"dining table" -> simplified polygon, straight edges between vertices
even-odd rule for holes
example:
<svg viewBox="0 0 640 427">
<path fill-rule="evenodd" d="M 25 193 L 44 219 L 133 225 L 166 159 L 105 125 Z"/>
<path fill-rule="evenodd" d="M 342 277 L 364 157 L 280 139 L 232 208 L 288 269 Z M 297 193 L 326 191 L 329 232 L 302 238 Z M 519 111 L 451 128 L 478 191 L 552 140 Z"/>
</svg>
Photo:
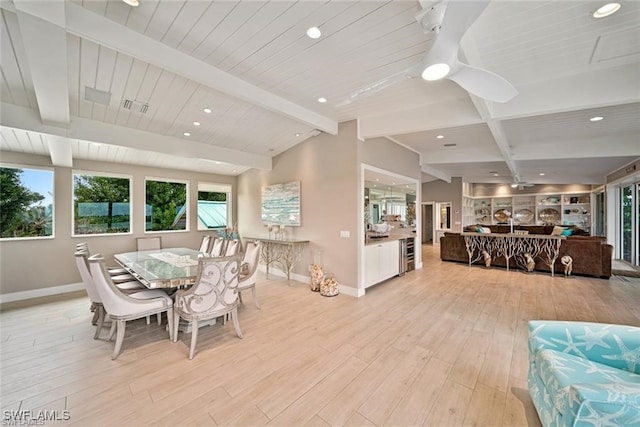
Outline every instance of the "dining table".
<svg viewBox="0 0 640 427">
<path fill-rule="evenodd" d="M 169 291 L 188 287 L 196 283 L 198 271 L 198 260 L 202 253 L 194 249 L 178 247 L 174 248 L 147 250 L 115 254 L 113 259 L 149 289 L 165 289 Z"/>
</svg>

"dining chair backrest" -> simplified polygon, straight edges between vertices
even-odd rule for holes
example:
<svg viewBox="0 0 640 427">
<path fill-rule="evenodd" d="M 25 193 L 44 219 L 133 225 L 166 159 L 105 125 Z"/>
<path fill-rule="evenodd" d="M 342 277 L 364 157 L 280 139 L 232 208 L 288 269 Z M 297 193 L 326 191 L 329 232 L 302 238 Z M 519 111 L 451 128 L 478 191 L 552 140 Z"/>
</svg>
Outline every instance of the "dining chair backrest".
<svg viewBox="0 0 640 427">
<path fill-rule="evenodd" d="M 220 237 L 215 237 L 212 244 L 211 243 L 210 256 L 213 257 L 217 257 L 222 256 L 222 252 L 224 245 L 224 239 Z"/>
<path fill-rule="evenodd" d="M 140 251 L 149 250 L 162 249 L 161 237 L 153 237 L 137 238 L 137 250 Z"/>
<path fill-rule="evenodd" d="M 208 235 L 203 235 L 202 238 L 200 246 L 198 250 L 201 253 L 208 254 L 210 250 L 212 236 Z"/>
<path fill-rule="evenodd" d="M 227 242 L 225 250 L 224 256 L 231 256 L 237 254 L 239 251 L 240 246 L 239 241 L 238 239 L 228 239 Z"/>
<path fill-rule="evenodd" d="M 76 264 L 82 280 L 83 284 L 88 295 L 90 300 L 95 303 L 101 303 L 102 301 L 99 293 L 95 285 L 92 277 L 89 270 L 88 259 L 88 252 L 83 250 L 79 250 L 75 252 Z"/>
<path fill-rule="evenodd" d="M 178 291 L 175 303 L 177 309 L 185 312 L 194 317 L 201 317 L 211 313 L 224 312 L 231 309 L 236 303 L 238 296 L 237 290 L 240 261 L 240 255 L 225 257 L 205 257 L 199 258 L 198 275 L 196 282 L 190 289 Z"/>
<path fill-rule="evenodd" d="M 243 258 L 243 263 L 247 263 L 247 271 L 246 275 L 242 278 L 242 282 L 246 282 L 246 284 L 250 284 L 255 283 L 258 271 L 259 258 L 261 253 L 261 242 L 257 241 L 250 241 L 246 243 L 245 251 Z"/>
</svg>

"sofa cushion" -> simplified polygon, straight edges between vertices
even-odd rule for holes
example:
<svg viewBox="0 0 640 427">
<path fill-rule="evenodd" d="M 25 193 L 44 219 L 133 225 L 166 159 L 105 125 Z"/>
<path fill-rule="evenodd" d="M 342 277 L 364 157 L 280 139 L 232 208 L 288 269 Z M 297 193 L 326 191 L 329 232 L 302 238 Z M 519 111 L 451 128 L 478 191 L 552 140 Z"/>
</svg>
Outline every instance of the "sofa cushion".
<svg viewBox="0 0 640 427">
<path fill-rule="evenodd" d="M 565 417 L 572 417 L 570 413 L 575 410 L 576 404 L 572 399 L 588 397 L 588 388 L 584 388 L 577 391 L 570 386 L 594 384 L 604 385 L 613 383 L 636 389 L 640 389 L 640 375 L 627 371 L 592 361 L 582 357 L 548 349 L 540 349 L 535 356 L 535 365 L 549 395 L 553 400 L 553 406 Z M 581 394 L 580 390 L 587 390 Z M 578 401 L 577 406 L 581 406 Z"/>
</svg>

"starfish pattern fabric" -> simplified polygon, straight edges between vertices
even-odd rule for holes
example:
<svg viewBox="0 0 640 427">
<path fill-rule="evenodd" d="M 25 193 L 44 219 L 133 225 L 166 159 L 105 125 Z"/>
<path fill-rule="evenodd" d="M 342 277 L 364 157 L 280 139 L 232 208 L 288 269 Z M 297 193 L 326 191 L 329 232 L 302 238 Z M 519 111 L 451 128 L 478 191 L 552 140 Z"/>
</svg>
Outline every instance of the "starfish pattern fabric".
<svg viewBox="0 0 640 427">
<path fill-rule="evenodd" d="M 543 426 L 640 426 L 640 328 L 626 325 L 611 325 L 581 322 L 543 321 L 529 321 L 529 390 Z"/>
</svg>

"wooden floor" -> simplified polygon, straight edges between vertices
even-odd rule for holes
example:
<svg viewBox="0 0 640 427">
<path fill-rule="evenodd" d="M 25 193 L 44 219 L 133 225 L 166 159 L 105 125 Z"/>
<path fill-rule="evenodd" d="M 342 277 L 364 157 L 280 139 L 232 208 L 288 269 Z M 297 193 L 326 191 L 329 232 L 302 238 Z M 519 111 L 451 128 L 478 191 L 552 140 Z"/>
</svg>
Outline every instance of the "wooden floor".
<svg viewBox="0 0 640 427">
<path fill-rule="evenodd" d="M 459 426 L 536 426 L 540 424 L 527 391 L 527 319 L 557 319 L 640 325 L 640 278 L 614 278 L 607 280 L 578 277 L 564 278 L 440 262 L 436 247 L 424 246 L 424 268 L 367 290 L 366 296 L 358 299 L 343 295 L 326 299 L 298 282 L 289 287 L 284 279 L 258 282 L 258 295 L 263 310 L 256 310 L 248 293 L 238 315 L 245 339 L 237 339 L 230 323 L 201 328 L 195 359 L 187 360 L 190 334 L 181 334 L 178 343 L 169 342 L 163 328 L 140 321 L 129 324 L 121 356 L 114 362 L 109 358 L 114 344 L 94 339 L 87 297 L 60 299 L 40 305 L 6 310 L 1 314 L 1 404 L 3 410 L 68 411 L 71 420 L 50 422 L 45 425 L 120 426 L 160 425 L 317 426 Z"/>
</svg>

